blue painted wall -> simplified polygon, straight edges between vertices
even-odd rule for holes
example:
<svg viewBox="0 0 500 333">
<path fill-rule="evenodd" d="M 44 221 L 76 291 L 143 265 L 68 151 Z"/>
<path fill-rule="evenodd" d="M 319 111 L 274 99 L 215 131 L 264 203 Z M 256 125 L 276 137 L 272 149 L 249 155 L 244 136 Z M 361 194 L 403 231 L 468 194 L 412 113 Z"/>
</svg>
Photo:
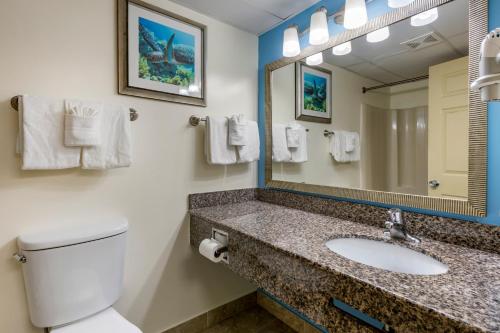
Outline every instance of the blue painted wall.
<svg viewBox="0 0 500 333">
<path fill-rule="evenodd" d="M 265 137 L 264 78 L 264 68 L 266 64 L 282 58 L 282 41 L 283 31 L 291 24 L 297 24 L 301 32 L 309 27 L 310 17 L 315 10 L 322 6 L 326 7 L 329 13 L 336 11 L 343 6 L 345 0 L 322 0 L 320 2 L 259 37 L 259 93 L 258 97 L 260 133 L 262 138 Z M 500 225 L 500 102 L 488 104 L 488 156 L 489 160 L 488 171 L 488 212 L 486 218 L 481 218 L 437 212 L 432 212 L 424 210 L 402 207 L 406 210 L 464 219 L 490 224 Z M 500 26 L 500 0 L 489 0 L 489 30 Z M 389 10 L 385 1 L 377 0 L 368 4 L 369 19 L 383 14 Z M 259 162 L 259 186 L 264 188 L 264 170 L 265 142 L 261 139 L 261 158 Z M 340 33 L 343 29 L 340 25 L 330 24 L 330 34 Z M 307 46 L 307 36 L 302 36 L 301 41 L 301 47 Z M 375 203 L 367 202 L 379 206 L 385 206 Z"/>
</svg>

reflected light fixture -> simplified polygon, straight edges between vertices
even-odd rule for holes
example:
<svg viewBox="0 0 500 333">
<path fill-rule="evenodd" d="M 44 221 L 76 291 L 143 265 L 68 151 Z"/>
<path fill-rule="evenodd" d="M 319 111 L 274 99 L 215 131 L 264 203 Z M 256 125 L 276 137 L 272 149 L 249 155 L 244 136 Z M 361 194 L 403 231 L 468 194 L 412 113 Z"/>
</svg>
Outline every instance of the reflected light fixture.
<svg viewBox="0 0 500 333">
<path fill-rule="evenodd" d="M 389 27 L 387 26 L 385 27 L 372 32 L 368 33 L 366 38 L 368 42 L 373 43 L 381 42 L 381 41 L 385 40 L 390 36 Z"/>
<path fill-rule="evenodd" d="M 413 2 L 415 1 L 413 0 L 388 0 L 388 6 L 392 8 L 399 8 L 407 6 Z"/>
<path fill-rule="evenodd" d="M 351 42 L 349 40 L 348 42 L 338 45 L 332 48 L 332 54 L 335 55 L 340 56 L 349 54 L 352 50 Z"/>
<path fill-rule="evenodd" d="M 364 25 L 368 21 L 366 5 L 365 0 L 346 0 L 344 18 L 344 27 L 347 29 L 353 29 L 358 28 Z"/>
<path fill-rule="evenodd" d="M 435 21 L 438 17 L 438 11 L 437 7 L 436 7 L 429 10 L 416 15 L 411 17 L 411 25 L 417 27 L 419 26 L 423 26 L 431 23 Z"/>
<path fill-rule="evenodd" d="M 320 45 L 326 43 L 329 39 L 329 35 L 327 19 L 327 9 L 324 7 L 320 7 L 311 17 L 309 37 L 309 45 Z"/>
<path fill-rule="evenodd" d="M 284 32 L 283 51 L 283 56 L 286 57 L 294 57 L 299 55 L 301 51 L 300 48 L 299 38 L 298 33 L 298 26 L 296 25 L 292 25 L 287 28 Z"/>
<path fill-rule="evenodd" d="M 323 56 L 321 52 L 318 53 L 313 55 L 312 55 L 306 58 L 306 64 L 310 66 L 315 66 L 319 65 L 323 63 Z"/>
</svg>

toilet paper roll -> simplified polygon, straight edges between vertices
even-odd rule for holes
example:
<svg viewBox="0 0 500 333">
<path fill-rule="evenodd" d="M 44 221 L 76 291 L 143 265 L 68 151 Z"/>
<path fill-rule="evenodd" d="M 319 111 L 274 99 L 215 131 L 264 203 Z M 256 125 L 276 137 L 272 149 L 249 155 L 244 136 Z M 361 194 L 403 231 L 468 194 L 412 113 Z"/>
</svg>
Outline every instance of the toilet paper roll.
<svg viewBox="0 0 500 333">
<path fill-rule="evenodd" d="M 200 254 L 202 255 L 213 262 L 217 263 L 221 261 L 223 257 L 221 254 L 218 258 L 216 257 L 215 256 L 215 252 L 219 249 L 223 247 L 223 245 L 219 242 L 213 239 L 205 239 L 200 243 L 199 250 Z"/>
</svg>

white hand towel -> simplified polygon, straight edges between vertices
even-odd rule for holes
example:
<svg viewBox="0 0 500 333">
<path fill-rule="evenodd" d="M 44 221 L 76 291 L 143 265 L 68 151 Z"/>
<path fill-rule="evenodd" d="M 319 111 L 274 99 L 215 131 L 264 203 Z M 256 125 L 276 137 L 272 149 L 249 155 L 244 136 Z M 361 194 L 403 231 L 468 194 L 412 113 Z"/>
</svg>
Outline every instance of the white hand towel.
<svg viewBox="0 0 500 333">
<path fill-rule="evenodd" d="M 228 136 L 228 120 L 224 117 L 207 117 L 205 133 L 205 155 L 209 164 L 220 165 L 225 165 L 237 163 L 236 147 L 229 145 Z"/>
<path fill-rule="evenodd" d="M 300 132 L 301 126 L 298 124 L 292 123 L 294 124 L 289 124 L 286 128 L 286 132 L 287 144 L 288 148 L 295 148 L 299 147 L 300 143 Z"/>
<path fill-rule="evenodd" d="M 80 155 L 81 149 L 78 147 L 65 147 L 63 143 L 64 133 L 64 100 L 60 100 L 23 95 L 19 102 L 19 141 L 18 145 L 22 158 L 22 170 L 49 169 L 62 169 L 80 167 Z"/>
<path fill-rule="evenodd" d="M 260 160 L 259 159 L 260 153 L 260 143 L 259 130 L 257 122 L 253 121 L 249 121 L 247 127 L 248 125 L 247 134 L 247 144 L 243 146 L 238 146 L 237 149 L 239 158 L 237 163 L 246 163 Z"/>
<path fill-rule="evenodd" d="M 248 141 L 248 123 L 245 119 L 244 115 L 233 115 L 228 119 L 229 135 L 229 144 L 233 146 L 245 146 Z"/>
<path fill-rule="evenodd" d="M 345 141 L 346 139 L 345 146 L 345 152 L 350 153 L 354 151 L 356 147 L 357 141 L 357 133 L 355 132 L 345 132 Z"/>
<path fill-rule="evenodd" d="M 335 131 L 335 133 L 330 139 L 330 152 L 333 157 L 337 162 L 341 163 L 345 163 L 350 162 L 359 161 L 360 157 L 359 139 L 359 135 L 355 132 Z M 352 136 L 354 141 L 354 148 L 352 151 L 348 152 L 347 142 L 349 136 Z"/>
<path fill-rule="evenodd" d="M 291 159 L 291 153 L 288 148 L 286 136 L 286 126 L 282 124 L 272 124 L 272 158 L 274 162 L 289 162 Z"/>
<path fill-rule="evenodd" d="M 101 144 L 100 127 L 100 115 L 102 108 L 102 104 L 98 103 L 90 103 L 78 101 L 73 101 L 65 100 L 65 129 L 64 142 L 65 146 L 96 146 Z"/>
<path fill-rule="evenodd" d="M 101 146 L 84 147 L 82 151 L 82 169 L 107 169 L 123 167 L 127 167 L 131 165 L 132 161 L 132 156 L 131 131 L 129 109 L 115 105 L 103 105 L 103 109 L 101 113 L 100 122 L 100 126 Z"/>
<path fill-rule="evenodd" d="M 346 132 L 345 134 L 346 142 L 346 146 L 345 146 L 348 157 L 351 162 L 359 161 L 360 159 L 360 138 L 358 133 L 356 132 Z"/>
<path fill-rule="evenodd" d="M 307 138 L 307 134 L 305 128 L 299 125 L 298 126 L 298 127 L 293 130 L 297 131 L 298 136 L 298 140 L 299 142 L 297 147 L 295 148 L 290 148 L 291 154 L 291 161 L 294 163 L 302 163 L 307 161 L 308 159 Z"/>
</svg>

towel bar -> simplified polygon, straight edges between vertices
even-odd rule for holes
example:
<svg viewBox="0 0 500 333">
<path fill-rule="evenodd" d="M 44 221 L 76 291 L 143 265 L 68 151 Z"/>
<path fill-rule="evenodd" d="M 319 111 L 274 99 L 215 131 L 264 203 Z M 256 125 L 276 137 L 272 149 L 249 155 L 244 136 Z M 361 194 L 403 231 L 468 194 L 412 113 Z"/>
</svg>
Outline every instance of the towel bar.
<svg viewBox="0 0 500 333">
<path fill-rule="evenodd" d="M 18 111 L 19 107 L 19 98 L 22 96 L 18 95 L 11 98 L 10 103 L 11 103 L 11 107 L 15 110 Z M 137 111 L 135 109 L 131 108 L 130 109 L 130 121 L 134 121 L 138 119 L 139 115 Z"/>
<path fill-rule="evenodd" d="M 330 137 L 336 134 L 335 133 L 334 131 L 329 131 L 325 129 L 323 133 L 325 137 Z"/>
<path fill-rule="evenodd" d="M 189 124 L 193 126 L 197 126 L 201 123 L 199 122 L 206 122 L 206 117 L 199 117 L 192 115 L 189 119 Z M 309 129 L 306 129 L 306 132 L 309 132 Z"/>
</svg>

